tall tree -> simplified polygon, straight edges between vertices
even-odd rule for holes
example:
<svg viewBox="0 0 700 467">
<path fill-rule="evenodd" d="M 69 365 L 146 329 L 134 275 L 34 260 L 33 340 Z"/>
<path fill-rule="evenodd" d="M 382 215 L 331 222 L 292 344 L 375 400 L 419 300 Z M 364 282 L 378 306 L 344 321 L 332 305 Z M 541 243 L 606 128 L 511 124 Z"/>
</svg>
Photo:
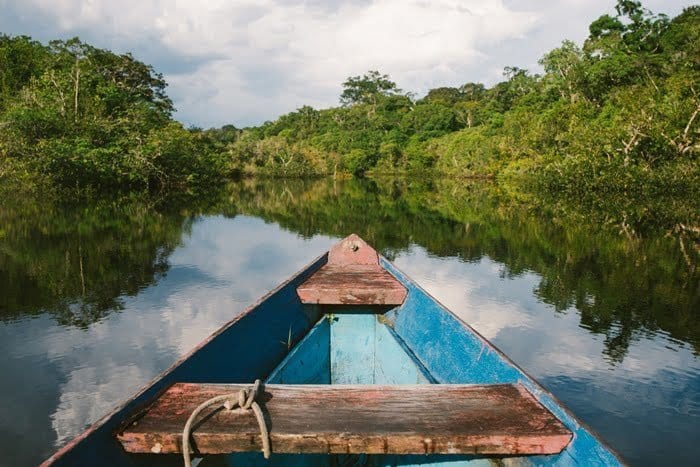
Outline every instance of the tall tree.
<svg viewBox="0 0 700 467">
<path fill-rule="evenodd" d="M 396 95 L 402 92 L 397 86 L 395 82 L 391 81 L 390 77 L 377 71 L 370 71 L 362 76 L 349 77 L 343 84 L 343 91 L 340 98 L 341 104 L 346 106 L 360 103 L 367 104 L 376 104 L 379 97 L 384 96 Z"/>
</svg>

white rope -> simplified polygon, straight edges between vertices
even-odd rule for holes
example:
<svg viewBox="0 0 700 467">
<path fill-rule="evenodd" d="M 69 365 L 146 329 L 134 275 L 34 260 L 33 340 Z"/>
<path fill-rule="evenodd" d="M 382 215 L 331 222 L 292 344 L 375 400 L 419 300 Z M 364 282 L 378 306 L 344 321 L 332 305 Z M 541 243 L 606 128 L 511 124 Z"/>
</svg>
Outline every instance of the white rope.
<svg viewBox="0 0 700 467">
<path fill-rule="evenodd" d="M 182 439 L 182 449 L 184 464 L 185 467 L 191 467 L 190 446 L 190 441 L 192 424 L 199 414 L 207 408 L 218 404 L 227 410 L 231 410 L 237 407 L 247 410 L 252 410 L 255 416 L 259 426 L 262 440 L 264 458 L 269 459 L 271 451 L 270 446 L 269 434 L 262 411 L 256 400 L 259 394 L 261 386 L 261 382 L 258 378 L 255 382 L 252 388 L 246 388 L 242 389 L 236 393 L 217 396 L 210 399 L 199 405 L 192 413 L 188 419 L 183 430 Z"/>
</svg>

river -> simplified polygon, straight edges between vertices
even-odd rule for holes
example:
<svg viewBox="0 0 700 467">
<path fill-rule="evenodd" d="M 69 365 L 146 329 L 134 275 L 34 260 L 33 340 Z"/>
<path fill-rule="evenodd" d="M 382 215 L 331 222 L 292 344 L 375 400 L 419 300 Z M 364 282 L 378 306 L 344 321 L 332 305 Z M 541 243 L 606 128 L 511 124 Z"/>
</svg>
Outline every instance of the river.
<svg viewBox="0 0 700 467">
<path fill-rule="evenodd" d="M 440 181 L 242 180 L 204 197 L 123 194 L 76 202 L 7 194 L 0 205 L 0 424 L 1 465 L 37 464 L 135 391 L 252 302 L 348 234 L 356 232 L 491 341 L 541 383 L 633 465 L 691 465 L 700 457 L 700 296 L 697 244 L 662 230 L 637 233 L 578 217 L 547 213 L 516 202 L 486 184 Z"/>
</svg>

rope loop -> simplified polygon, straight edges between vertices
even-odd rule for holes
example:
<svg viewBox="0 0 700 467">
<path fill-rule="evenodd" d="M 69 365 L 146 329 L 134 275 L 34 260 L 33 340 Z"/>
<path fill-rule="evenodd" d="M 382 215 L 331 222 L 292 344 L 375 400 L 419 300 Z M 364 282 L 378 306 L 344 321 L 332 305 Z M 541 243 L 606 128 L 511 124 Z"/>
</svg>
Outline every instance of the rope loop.
<svg viewBox="0 0 700 467">
<path fill-rule="evenodd" d="M 236 393 L 217 396 L 210 399 L 199 405 L 192 413 L 188 419 L 183 430 L 182 439 L 182 449 L 184 464 L 185 467 L 191 467 L 190 442 L 191 432 L 194 421 L 200 413 L 209 407 L 219 404 L 219 408 L 224 408 L 228 410 L 232 410 L 238 407 L 245 410 L 251 410 L 255 416 L 261 433 L 263 452 L 265 459 L 269 458 L 271 453 L 269 433 L 262 410 L 256 400 L 261 393 L 262 382 L 257 378 L 252 388 L 245 388 L 241 389 Z"/>
</svg>

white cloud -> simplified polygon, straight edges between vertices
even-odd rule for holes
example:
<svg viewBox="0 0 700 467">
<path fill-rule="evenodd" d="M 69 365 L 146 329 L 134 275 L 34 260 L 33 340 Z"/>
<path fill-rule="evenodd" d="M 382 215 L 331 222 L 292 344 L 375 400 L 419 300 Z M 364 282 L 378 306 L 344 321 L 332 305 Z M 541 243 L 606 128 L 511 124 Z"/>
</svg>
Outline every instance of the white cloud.
<svg viewBox="0 0 700 467">
<path fill-rule="evenodd" d="M 129 50 L 165 73 L 181 119 L 197 125 L 254 124 L 307 104 L 319 107 L 336 105 L 343 79 L 375 68 L 392 76 L 403 89 L 420 93 L 438 85 L 458 85 L 468 81 L 497 82 L 504 66 L 537 67 L 537 58 L 565 38 L 584 39 L 588 24 L 601 14 L 612 10 L 613 0 L 534 2 L 519 0 L 352 0 L 329 2 L 293 0 L 224 1 L 104 0 L 24 0 L 20 2 L 1 0 L 0 31 L 31 34 L 43 40 L 78 34 L 95 45 L 123 52 Z M 653 9 L 677 13 L 685 4 L 683 0 L 644 2 Z"/>
<path fill-rule="evenodd" d="M 230 19 L 236 12 L 223 13 L 208 21 L 206 27 L 222 34 L 200 34 L 198 26 L 181 34 L 168 36 L 167 45 L 193 53 L 226 49 L 225 58 L 211 62 L 197 73 L 177 76 L 171 79 L 176 94 L 188 95 L 187 103 L 190 111 L 203 117 L 217 108 L 211 102 L 230 102 L 238 115 L 254 116 L 255 120 L 270 118 L 305 104 L 328 106 L 337 102 L 341 82 L 348 76 L 362 73 L 369 69 L 379 69 L 390 74 L 407 89 L 425 88 L 425 77 L 433 75 L 455 78 L 466 64 L 472 64 L 481 59 L 482 54 L 477 47 L 524 34 L 535 21 L 535 14 L 509 11 L 500 2 L 484 6 L 472 1 L 410 2 L 387 0 L 374 2 L 368 5 L 346 4 L 331 12 L 315 7 L 298 4 L 277 7 L 270 4 L 241 30 L 230 27 Z M 221 38 L 228 36 L 233 39 L 221 45 Z M 212 95 L 207 95 L 212 88 L 218 90 Z"/>
</svg>

